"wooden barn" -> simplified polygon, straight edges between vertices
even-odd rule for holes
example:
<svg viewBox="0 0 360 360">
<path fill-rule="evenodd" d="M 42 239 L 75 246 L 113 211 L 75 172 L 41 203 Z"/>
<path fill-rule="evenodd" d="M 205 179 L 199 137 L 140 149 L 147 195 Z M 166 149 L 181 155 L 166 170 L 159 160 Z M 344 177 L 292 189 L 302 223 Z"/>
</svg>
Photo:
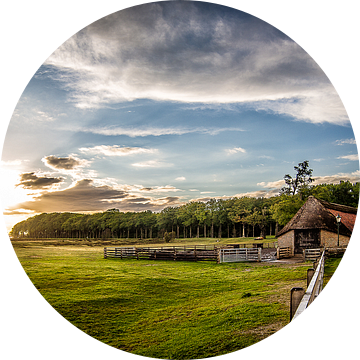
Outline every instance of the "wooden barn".
<svg viewBox="0 0 360 360">
<path fill-rule="evenodd" d="M 310 195 L 306 202 L 284 228 L 277 233 L 278 243 L 278 247 L 291 247 L 292 254 L 301 253 L 306 248 L 316 248 L 325 247 L 330 248 L 340 246 L 340 247 L 347 246 L 353 230 L 356 218 L 357 209 L 349 206 L 331 203 L 317 199 Z M 338 237 L 338 223 L 339 225 L 339 240 Z"/>
</svg>

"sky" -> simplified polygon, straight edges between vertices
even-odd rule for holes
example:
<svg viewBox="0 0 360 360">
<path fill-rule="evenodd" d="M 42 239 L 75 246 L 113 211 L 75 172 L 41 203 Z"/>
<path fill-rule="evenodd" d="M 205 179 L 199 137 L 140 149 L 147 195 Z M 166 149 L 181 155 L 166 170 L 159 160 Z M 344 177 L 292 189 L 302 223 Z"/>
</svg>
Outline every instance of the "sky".
<svg viewBox="0 0 360 360">
<path fill-rule="evenodd" d="M 117 207 L 121 211 L 159 211 L 167 206 L 177 206 L 193 200 L 239 196 L 272 196 L 278 194 L 285 174 L 294 175 L 293 167 L 304 160 L 309 160 L 315 183 L 337 183 L 341 180 L 359 181 L 359 162 L 354 134 L 346 111 L 336 91 L 325 74 L 316 63 L 301 47 L 279 30 L 257 18 L 235 9 L 213 4 L 189 1 L 153 3 L 132 7 L 109 15 L 89 25 L 70 38 L 52 53 L 36 72 L 25 89 L 13 113 L 6 136 L 2 156 L 2 171 L 6 180 L 3 186 L 2 200 L 8 231 L 17 222 L 42 212 L 95 212 Z"/>
</svg>

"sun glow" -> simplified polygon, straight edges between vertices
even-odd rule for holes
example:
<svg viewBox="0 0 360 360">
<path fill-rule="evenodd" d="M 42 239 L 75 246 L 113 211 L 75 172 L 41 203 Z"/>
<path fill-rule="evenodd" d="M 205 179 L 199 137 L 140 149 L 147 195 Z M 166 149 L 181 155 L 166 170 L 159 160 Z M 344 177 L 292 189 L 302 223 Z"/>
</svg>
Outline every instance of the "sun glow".
<svg viewBox="0 0 360 360">
<path fill-rule="evenodd" d="M 7 230 L 10 231 L 13 225 L 29 217 L 29 214 L 33 216 L 33 211 L 27 211 L 22 209 L 18 209 L 12 213 L 8 213 L 8 209 L 15 208 L 16 205 L 29 200 L 36 193 L 32 190 L 27 190 L 20 186 L 16 186 L 19 182 L 21 172 L 20 168 L 16 162 L 15 166 L 1 165 L 1 174 L 2 174 L 0 182 L 2 191 L 1 194 L 1 203 L 4 214 L 9 215 L 4 217 Z"/>
</svg>

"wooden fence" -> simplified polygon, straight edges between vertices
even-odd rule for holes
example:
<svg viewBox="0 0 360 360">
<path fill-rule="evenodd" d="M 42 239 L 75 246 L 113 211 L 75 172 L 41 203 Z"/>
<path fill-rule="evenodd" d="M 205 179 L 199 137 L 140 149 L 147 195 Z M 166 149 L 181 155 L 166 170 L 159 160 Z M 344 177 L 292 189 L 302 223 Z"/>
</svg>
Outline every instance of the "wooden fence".
<svg viewBox="0 0 360 360">
<path fill-rule="evenodd" d="M 278 247 L 277 250 L 277 259 L 288 258 L 292 256 L 293 256 L 291 247 Z"/>
<path fill-rule="evenodd" d="M 303 252 L 304 261 L 316 261 L 321 255 L 321 250 L 320 248 L 317 248 L 313 249 L 304 249 Z"/>
<path fill-rule="evenodd" d="M 251 261 L 262 261 L 262 246 L 249 248 L 236 246 L 239 244 L 233 244 L 223 248 L 211 245 L 179 246 L 149 247 L 128 247 L 104 248 L 104 259 L 111 258 L 124 259 L 128 258 L 139 259 L 157 260 L 200 261 L 216 261 L 219 263 L 228 262 Z M 274 244 L 265 247 L 274 248 Z"/>
<path fill-rule="evenodd" d="M 306 292 L 301 288 L 294 288 L 291 290 L 290 311 L 290 320 L 294 319 L 302 313 L 315 299 L 319 295 L 322 290 L 323 286 L 324 269 L 325 261 L 325 249 L 322 253 L 316 268 L 311 278 L 312 279 L 308 278 L 308 286 Z"/>
<path fill-rule="evenodd" d="M 261 261 L 261 248 L 235 248 L 231 249 L 221 248 L 223 249 L 219 249 L 219 257 L 218 261 L 219 263 L 230 262 L 253 261 Z"/>
<path fill-rule="evenodd" d="M 155 260 L 166 260 L 189 261 L 217 261 L 218 257 L 218 250 L 215 246 L 198 245 L 194 246 L 151 247 L 130 247 L 108 248 L 104 248 L 104 258 L 118 258 L 122 259 L 129 258 Z"/>
</svg>

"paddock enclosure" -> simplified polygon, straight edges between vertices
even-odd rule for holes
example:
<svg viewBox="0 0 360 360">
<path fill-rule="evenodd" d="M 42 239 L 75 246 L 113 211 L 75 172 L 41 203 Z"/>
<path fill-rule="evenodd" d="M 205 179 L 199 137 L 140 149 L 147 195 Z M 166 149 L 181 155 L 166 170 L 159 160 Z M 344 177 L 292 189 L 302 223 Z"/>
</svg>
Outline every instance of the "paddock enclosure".
<svg viewBox="0 0 360 360">
<path fill-rule="evenodd" d="M 104 248 L 104 258 L 118 258 L 123 259 L 128 258 L 154 260 L 167 260 L 190 261 L 217 261 L 218 251 L 216 247 L 203 245 L 205 246 L 197 245 L 199 246 L 185 246 L 151 247 L 128 247 L 108 248 Z"/>
<path fill-rule="evenodd" d="M 235 244 L 224 247 L 218 247 L 214 245 L 175 246 L 153 247 L 126 247 L 104 248 L 104 259 L 110 258 L 121 259 L 131 258 L 139 260 L 143 259 L 150 260 L 163 260 L 186 261 L 215 261 L 219 263 L 228 262 L 251 261 L 262 261 L 262 254 L 263 244 L 253 244 L 254 247 L 249 248 L 245 246 L 241 247 L 239 244 Z M 269 249 L 275 249 L 275 243 L 273 244 L 266 244 Z"/>
</svg>

